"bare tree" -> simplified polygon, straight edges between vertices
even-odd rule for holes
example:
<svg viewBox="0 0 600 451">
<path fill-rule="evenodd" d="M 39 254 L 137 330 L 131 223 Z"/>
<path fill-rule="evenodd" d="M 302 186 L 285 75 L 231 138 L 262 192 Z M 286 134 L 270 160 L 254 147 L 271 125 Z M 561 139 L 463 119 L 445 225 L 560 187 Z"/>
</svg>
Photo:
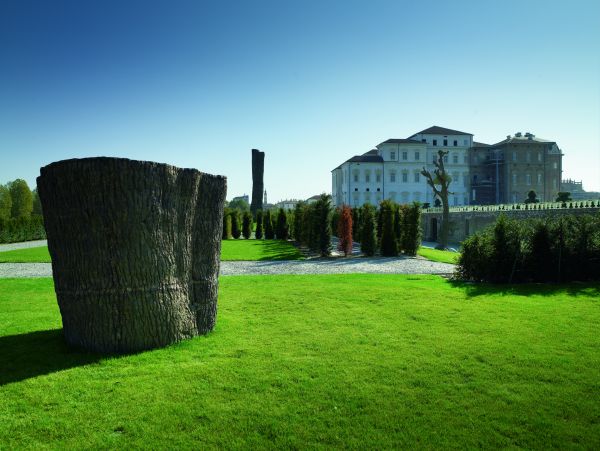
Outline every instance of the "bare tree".
<svg viewBox="0 0 600 451">
<path fill-rule="evenodd" d="M 449 230 L 449 205 L 448 198 L 449 194 L 453 194 L 448 189 L 451 182 L 451 177 L 446 172 L 444 165 L 444 158 L 448 153 L 448 151 L 439 150 L 437 158 L 434 161 L 435 170 L 433 172 L 433 176 L 424 166 L 421 173 L 426 179 L 428 184 L 432 189 L 434 193 L 434 196 L 438 197 L 442 204 L 442 220 L 440 236 L 436 249 L 447 249 Z"/>
</svg>

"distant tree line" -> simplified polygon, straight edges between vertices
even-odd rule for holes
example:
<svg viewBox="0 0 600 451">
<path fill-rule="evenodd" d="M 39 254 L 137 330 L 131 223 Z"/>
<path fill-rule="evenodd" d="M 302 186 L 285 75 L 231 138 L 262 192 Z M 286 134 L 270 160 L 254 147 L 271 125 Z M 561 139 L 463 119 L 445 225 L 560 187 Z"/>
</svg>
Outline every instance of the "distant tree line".
<svg viewBox="0 0 600 451">
<path fill-rule="evenodd" d="M 14 242 L 41 239 L 45 239 L 45 232 L 43 224 L 41 204 L 36 190 L 32 191 L 25 180 L 21 179 L 17 179 L 4 185 L 0 185 L 0 243 Z"/>
</svg>

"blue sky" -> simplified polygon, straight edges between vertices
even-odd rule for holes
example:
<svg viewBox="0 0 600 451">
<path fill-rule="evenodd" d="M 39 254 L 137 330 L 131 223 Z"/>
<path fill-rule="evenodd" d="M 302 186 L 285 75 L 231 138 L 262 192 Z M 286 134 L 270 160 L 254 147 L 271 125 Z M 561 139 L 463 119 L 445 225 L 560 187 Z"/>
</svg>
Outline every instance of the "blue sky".
<svg viewBox="0 0 600 451">
<path fill-rule="evenodd" d="M 220 2 L 184 1 L 47 1 L 3 0 L 0 6 L 0 183 L 23 177 L 33 187 L 40 167 L 58 159 L 103 155 L 158 161 L 228 176 L 228 197 L 251 192 L 251 147 L 266 151 L 265 182 L 270 201 L 305 197 L 331 190 L 330 170 L 355 154 L 363 153 L 387 138 L 406 137 L 434 124 L 473 133 L 477 141 L 492 143 L 518 131 L 557 141 L 564 152 L 564 178 L 582 179 L 587 190 L 600 190 L 600 2 L 485 1 L 423 2 L 384 1 Z"/>
</svg>

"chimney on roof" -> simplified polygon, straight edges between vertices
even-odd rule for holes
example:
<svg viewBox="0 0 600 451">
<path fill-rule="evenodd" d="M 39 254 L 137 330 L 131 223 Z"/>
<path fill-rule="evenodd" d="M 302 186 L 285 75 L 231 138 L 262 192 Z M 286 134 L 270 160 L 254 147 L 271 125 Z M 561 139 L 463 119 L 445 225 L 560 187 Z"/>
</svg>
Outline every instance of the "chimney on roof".
<svg viewBox="0 0 600 451">
<path fill-rule="evenodd" d="M 516 132 L 515 135 L 515 137 L 519 138 L 522 137 L 522 133 L 520 132 Z"/>
<path fill-rule="evenodd" d="M 511 135 L 507 135 L 506 139 L 507 137 L 507 140 L 509 140 L 511 139 Z"/>
</svg>

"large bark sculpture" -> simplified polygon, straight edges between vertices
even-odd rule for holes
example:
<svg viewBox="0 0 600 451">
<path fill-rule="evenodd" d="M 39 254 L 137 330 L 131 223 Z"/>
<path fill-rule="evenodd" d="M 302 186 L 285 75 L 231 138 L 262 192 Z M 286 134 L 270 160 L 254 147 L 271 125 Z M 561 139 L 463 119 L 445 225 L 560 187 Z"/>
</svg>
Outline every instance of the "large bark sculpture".
<svg viewBox="0 0 600 451">
<path fill-rule="evenodd" d="M 125 353 L 163 346 L 213 330 L 216 319 L 223 209 L 226 192 L 226 178 L 157 163 L 113 158 L 87 158 L 61 161 L 43 167 L 37 181 L 52 262 L 55 289 L 62 318 L 65 338 L 68 344 L 96 352 Z"/>
<path fill-rule="evenodd" d="M 252 149 L 252 174 L 253 184 L 251 204 L 250 209 L 255 217 L 256 212 L 263 209 L 264 175 L 264 163 L 265 153 L 256 149 Z"/>
</svg>

